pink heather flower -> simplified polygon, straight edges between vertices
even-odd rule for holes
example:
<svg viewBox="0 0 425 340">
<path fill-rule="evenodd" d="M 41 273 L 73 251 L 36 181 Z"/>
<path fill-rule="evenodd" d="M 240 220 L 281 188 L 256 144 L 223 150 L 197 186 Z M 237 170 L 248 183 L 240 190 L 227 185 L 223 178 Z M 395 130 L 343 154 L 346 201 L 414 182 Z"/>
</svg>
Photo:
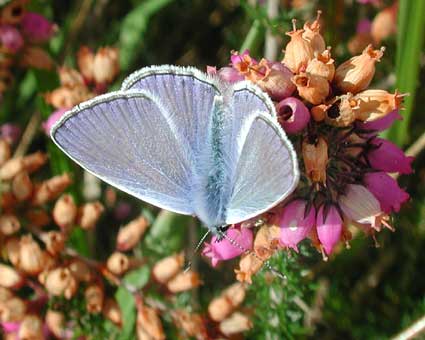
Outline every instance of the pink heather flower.
<svg viewBox="0 0 425 340">
<path fill-rule="evenodd" d="M 231 63 L 233 67 L 237 68 L 240 63 L 244 63 L 248 58 L 250 60 L 252 64 L 257 64 L 258 62 L 254 59 L 250 57 L 249 52 L 250 54 L 249 50 L 245 50 L 244 52 L 240 54 L 236 52 L 232 52 L 231 58 Z"/>
<path fill-rule="evenodd" d="M 375 197 L 365 186 L 354 184 L 349 184 L 346 191 L 345 195 L 341 195 L 338 200 L 338 203 L 344 214 L 350 219 L 356 222 L 363 224 L 370 224 L 374 226 L 376 221 L 376 217 L 382 214 L 382 212 L 379 201 Z"/>
<path fill-rule="evenodd" d="M 21 23 L 22 30 L 25 36 L 32 42 L 38 43 L 42 43 L 48 41 L 54 34 L 56 30 L 56 26 L 48 20 L 43 16 L 37 13 L 26 12 L 23 17 Z"/>
<path fill-rule="evenodd" d="M 386 173 L 382 172 L 377 172 L 375 173 L 369 173 L 365 175 L 364 180 L 365 185 L 376 198 L 380 203 L 381 208 L 385 213 L 389 213 L 393 211 L 398 212 L 402 204 L 408 200 L 410 196 L 403 190 L 399 186 L 396 180 L 394 179 Z"/>
<path fill-rule="evenodd" d="M 0 126 L 0 137 L 6 139 L 12 143 L 16 143 L 20 137 L 21 133 L 21 129 L 18 125 L 11 123 L 5 123 Z"/>
<path fill-rule="evenodd" d="M 11 53 L 16 53 L 23 47 L 24 43 L 24 41 L 20 32 L 14 27 L 10 25 L 4 25 L 0 26 L 0 41 L 3 46 Z"/>
<path fill-rule="evenodd" d="M 216 75 L 217 73 L 217 68 L 214 66 L 207 65 L 206 69 L 206 73 L 209 75 Z"/>
<path fill-rule="evenodd" d="M 118 202 L 114 210 L 114 217 L 118 220 L 123 220 L 127 218 L 130 215 L 131 211 L 131 206 L 129 203 L 125 202 Z"/>
<path fill-rule="evenodd" d="M 366 5 L 367 4 L 378 4 L 380 0 L 357 0 L 358 3 Z"/>
<path fill-rule="evenodd" d="M 372 30 L 371 29 L 372 24 L 370 20 L 366 19 L 362 19 L 357 23 L 356 32 L 360 34 L 367 33 L 368 33 Z"/>
<path fill-rule="evenodd" d="M 367 157 L 370 163 L 373 168 L 379 170 L 392 173 L 394 172 L 398 172 L 402 174 L 408 174 L 412 172 L 411 163 L 415 158 L 406 156 L 402 150 L 394 144 L 387 140 L 379 138 L 374 138 L 371 142 L 372 146 L 373 145 L 377 147 L 368 152 Z"/>
<path fill-rule="evenodd" d="M 358 127 L 365 130 L 373 130 L 377 132 L 386 130 L 387 129 L 393 124 L 395 120 L 401 120 L 403 119 L 401 115 L 399 114 L 398 110 L 394 110 L 382 118 L 369 122 L 363 123 L 357 123 L 357 127 Z"/>
<path fill-rule="evenodd" d="M 13 333 L 19 331 L 20 326 L 20 322 L 1 322 L 0 324 L 3 329 L 4 333 Z"/>
<path fill-rule="evenodd" d="M 325 209 L 323 205 L 319 208 L 316 220 L 317 235 L 327 255 L 331 254 L 335 246 L 339 242 L 341 235 L 343 226 L 343 222 L 337 208 L 333 205 L 332 205 Z"/>
<path fill-rule="evenodd" d="M 237 70 L 231 67 L 223 67 L 219 69 L 217 73 L 218 75 L 221 79 L 230 83 L 233 83 L 244 80 L 244 76 L 240 74 L 239 73 Z"/>
<path fill-rule="evenodd" d="M 246 251 L 251 249 L 253 245 L 253 234 L 251 229 L 247 228 L 234 227 L 230 228 L 226 231 L 226 235 L 231 239 L 235 241 L 240 247 L 236 245 L 231 244 L 229 240 L 225 238 L 217 242 L 217 236 L 213 236 L 210 243 L 206 243 L 202 252 L 204 256 L 211 258 L 212 265 L 215 267 L 220 261 L 224 260 L 228 260 L 236 257 L 240 255 Z"/>
<path fill-rule="evenodd" d="M 49 117 L 42 125 L 43 128 L 45 133 L 49 136 L 50 135 L 50 131 L 53 126 L 63 115 L 69 109 L 65 108 L 61 108 L 53 112 Z"/>
<path fill-rule="evenodd" d="M 289 134 L 295 134 L 300 132 L 306 127 L 310 120 L 310 115 L 309 111 L 302 101 L 298 99 L 293 97 L 289 97 L 281 101 L 277 104 L 276 108 L 280 123 L 285 131 Z"/>
<path fill-rule="evenodd" d="M 281 216 L 280 217 L 280 242 L 285 246 L 298 251 L 297 244 L 307 237 L 315 223 L 315 209 L 313 205 L 306 216 L 307 201 L 299 199 L 290 203 L 284 208 Z"/>
<path fill-rule="evenodd" d="M 256 83 L 263 91 L 267 92 L 270 97 L 273 101 L 279 101 L 284 99 L 292 95 L 296 88 L 295 84 L 292 82 L 293 72 L 283 64 L 279 62 L 271 62 L 267 61 L 266 64 L 269 69 L 262 78 L 256 81 Z"/>
</svg>

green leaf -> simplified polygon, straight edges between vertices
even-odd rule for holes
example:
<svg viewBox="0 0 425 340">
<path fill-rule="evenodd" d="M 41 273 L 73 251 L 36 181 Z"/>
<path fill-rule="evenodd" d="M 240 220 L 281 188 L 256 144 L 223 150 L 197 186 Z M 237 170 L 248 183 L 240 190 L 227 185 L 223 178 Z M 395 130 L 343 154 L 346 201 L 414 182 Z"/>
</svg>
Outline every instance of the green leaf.
<svg viewBox="0 0 425 340">
<path fill-rule="evenodd" d="M 138 290 L 144 287 L 147 283 L 149 279 L 150 275 L 150 270 L 148 266 L 144 266 L 137 269 L 133 270 L 126 274 L 123 280 L 126 284 L 130 285 L 136 289 Z"/>
<path fill-rule="evenodd" d="M 161 9 L 173 1 L 174 0 L 146 0 L 131 11 L 124 19 L 121 27 L 120 36 L 120 59 L 121 69 L 124 71 L 128 69 L 140 51 L 143 43 L 145 33 L 147 29 L 150 18 Z"/>
<path fill-rule="evenodd" d="M 241 53 L 248 49 L 252 55 L 255 55 L 260 46 L 263 41 L 264 35 L 265 30 L 260 21 L 260 20 L 256 19 L 253 23 L 240 49 Z"/>
<path fill-rule="evenodd" d="M 136 307 L 134 298 L 132 294 L 127 290 L 123 287 L 119 287 L 115 295 L 115 297 L 120 307 L 122 315 L 123 324 L 119 340 L 129 340 L 134 339 L 135 328 L 136 322 Z"/>
<path fill-rule="evenodd" d="M 425 24 L 423 13 L 425 13 L 425 1 L 399 1 L 398 22 L 397 48 L 396 63 L 396 77 L 397 75 L 396 88 L 401 92 L 405 92 L 411 95 L 405 99 L 405 111 L 403 111 L 404 119 L 395 123 L 385 136 L 400 145 L 404 145 L 409 142 L 409 128 L 418 84 L 418 80 L 420 65 L 420 59 L 424 42 Z"/>
</svg>

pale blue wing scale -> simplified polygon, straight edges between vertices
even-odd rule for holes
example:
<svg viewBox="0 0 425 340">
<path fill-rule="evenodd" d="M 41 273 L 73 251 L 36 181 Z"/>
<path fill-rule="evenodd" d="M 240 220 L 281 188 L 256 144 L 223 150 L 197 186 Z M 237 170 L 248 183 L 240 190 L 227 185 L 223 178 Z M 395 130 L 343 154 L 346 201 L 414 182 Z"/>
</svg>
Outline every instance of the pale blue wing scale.
<svg viewBox="0 0 425 340">
<path fill-rule="evenodd" d="M 235 169 L 232 190 L 227 206 L 226 217 L 226 223 L 231 224 L 240 222 L 254 217 L 272 208 L 288 196 L 297 186 L 299 178 L 299 173 L 296 154 L 290 142 L 276 120 L 268 113 L 262 113 L 245 122 L 239 137 L 244 142 Z"/>
<path fill-rule="evenodd" d="M 78 106 L 64 115 L 60 121 L 53 127 L 51 135 L 53 140 L 63 151 L 84 168 L 108 183 L 144 201 L 168 210 L 184 214 L 192 214 L 191 197 L 191 183 L 193 164 L 191 153 L 186 143 L 182 143 L 168 118 L 167 112 L 149 93 L 142 91 L 119 91 L 97 97 Z"/>
</svg>

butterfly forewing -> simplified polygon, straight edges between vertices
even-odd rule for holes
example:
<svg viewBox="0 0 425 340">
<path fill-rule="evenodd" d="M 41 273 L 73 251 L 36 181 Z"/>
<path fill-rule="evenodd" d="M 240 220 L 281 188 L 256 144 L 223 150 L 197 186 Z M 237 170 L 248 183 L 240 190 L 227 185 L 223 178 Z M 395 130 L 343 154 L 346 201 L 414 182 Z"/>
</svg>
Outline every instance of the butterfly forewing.
<svg viewBox="0 0 425 340">
<path fill-rule="evenodd" d="M 127 91 L 113 93 L 101 96 L 82 104 L 66 114 L 55 126 L 52 131 L 52 137 L 56 144 L 85 169 L 93 173 L 108 183 L 147 202 L 165 209 L 185 214 L 193 213 L 190 201 L 190 187 L 193 165 L 190 151 L 168 124 L 165 110 L 147 93 L 142 92 Z"/>
</svg>

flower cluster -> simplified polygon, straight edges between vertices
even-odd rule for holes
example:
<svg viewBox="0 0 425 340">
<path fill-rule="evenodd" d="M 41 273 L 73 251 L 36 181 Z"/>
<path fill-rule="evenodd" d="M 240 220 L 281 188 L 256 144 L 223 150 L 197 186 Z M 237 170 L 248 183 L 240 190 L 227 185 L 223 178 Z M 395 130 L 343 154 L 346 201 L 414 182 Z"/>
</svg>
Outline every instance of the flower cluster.
<svg viewBox="0 0 425 340">
<path fill-rule="evenodd" d="M 218 70 L 210 67 L 208 71 L 229 82 L 248 80 L 258 85 L 274 101 L 279 123 L 291 139 L 299 157 L 301 180 L 295 192 L 281 205 L 261 217 L 274 226 L 261 227 L 252 240 L 254 228 L 245 230 L 244 225 L 252 226 L 252 222 L 228 229 L 228 235 L 243 247 L 230 246 L 226 241 L 207 243 L 203 254 L 212 258 L 214 266 L 218 261 L 238 256 L 247 250 L 254 249 L 251 253 L 244 255 L 236 273 L 239 280 L 249 282 L 252 274 L 256 272 L 270 253 L 279 248 L 288 248 L 298 251 L 298 243 L 309 237 L 326 259 L 340 241 L 347 242 L 351 239 L 351 226 L 356 226 L 368 234 L 381 230 L 383 226 L 392 229 L 389 223 L 390 214 L 399 211 L 401 205 L 409 199 L 409 195 L 401 189 L 391 174 L 410 174 L 412 158 L 405 156 L 402 150 L 389 141 L 377 136 L 380 132 L 390 127 L 394 121 L 401 118 L 398 112 L 401 108 L 404 95 L 398 92 L 390 93 L 384 90 L 368 88 L 374 76 L 376 63 L 383 57 L 384 48 L 376 49 L 369 43 L 360 54 L 337 66 L 320 32 L 320 11 L 316 20 L 305 23 L 302 29 L 297 29 L 294 19 L 292 31 L 287 33 L 290 39 L 284 50 L 284 58 L 278 63 L 266 59 L 256 60 L 246 51 L 240 54 L 236 52 L 232 53 L 230 66 Z M 264 245 L 261 249 L 256 246 L 259 241 Z M 266 250 L 267 257 L 258 250 Z"/>
<path fill-rule="evenodd" d="M 12 66 L 31 67 L 46 69 L 53 69 L 54 63 L 50 56 L 41 46 L 45 43 L 49 41 L 56 31 L 56 26 L 40 14 L 32 12 L 26 11 L 26 5 L 28 1 L 22 0 L 14 0 L 0 10 L 0 95 L 9 87 L 13 80 L 13 76 L 11 70 Z"/>
</svg>

